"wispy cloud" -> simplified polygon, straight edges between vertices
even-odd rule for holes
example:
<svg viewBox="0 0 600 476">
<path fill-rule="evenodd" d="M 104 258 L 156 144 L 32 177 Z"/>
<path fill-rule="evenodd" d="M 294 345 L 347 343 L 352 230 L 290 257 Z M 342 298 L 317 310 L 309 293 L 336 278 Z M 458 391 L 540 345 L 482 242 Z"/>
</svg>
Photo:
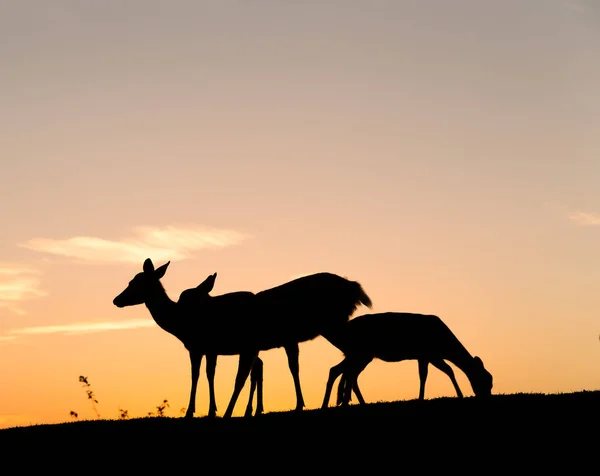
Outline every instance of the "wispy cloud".
<svg viewBox="0 0 600 476">
<path fill-rule="evenodd" d="M 192 257 L 194 252 L 203 249 L 210 249 L 221 248 L 238 244 L 249 237 L 245 234 L 231 230 L 194 227 L 167 226 L 163 228 L 153 227 L 143 227 L 135 228 L 133 236 L 116 240 L 108 240 L 103 238 L 86 236 L 77 236 L 64 239 L 40 238 L 34 238 L 18 246 L 40 252 L 63 256 L 86 262 L 125 262 L 138 263 L 149 257 L 156 261 L 181 260 Z"/>
<path fill-rule="evenodd" d="M 3 276 L 14 276 L 26 274 L 40 274 L 37 270 L 25 267 L 14 266 L 8 265 L 0 265 L 0 278 Z"/>
<path fill-rule="evenodd" d="M 0 265 L 0 306 L 8 309 L 18 314 L 25 314 L 25 311 L 18 305 L 23 301 L 46 296 L 48 294 L 40 288 L 41 282 L 39 278 L 39 272 L 30 268 L 15 266 Z"/>
<path fill-rule="evenodd" d="M 152 327 L 157 326 L 152 319 L 132 319 L 134 320 L 106 322 L 77 323 L 65 325 L 30 327 L 10 330 L 5 338 L 9 339 L 21 335 L 35 335 L 58 334 L 66 334 L 70 335 L 79 334 L 84 334 L 108 331 Z"/>
<path fill-rule="evenodd" d="M 4 335 L 0 335 L 0 346 L 15 341 L 18 337 L 31 336 L 38 336 L 62 334 L 63 335 L 79 335 L 102 332 L 144 328 L 156 327 L 155 322 L 151 319 L 130 319 L 132 320 L 118 321 L 92 322 L 82 322 L 63 325 L 45 326 L 34 326 L 7 330 Z"/>
<path fill-rule="evenodd" d="M 589 212 L 575 211 L 577 212 L 572 212 L 567 216 L 570 220 L 580 226 L 596 226 L 600 225 L 600 213 Z"/>
</svg>

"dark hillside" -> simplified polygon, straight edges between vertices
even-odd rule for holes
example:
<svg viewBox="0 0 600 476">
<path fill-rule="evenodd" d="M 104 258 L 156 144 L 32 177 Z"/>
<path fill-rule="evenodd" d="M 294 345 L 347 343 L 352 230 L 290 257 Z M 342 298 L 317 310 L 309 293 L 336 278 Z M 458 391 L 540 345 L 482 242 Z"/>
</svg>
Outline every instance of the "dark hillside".
<svg viewBox="0 0 600 476">
<path fill-rule="evenodd" d="M 571 469 L 589 459 L 594 461 L 600 453 L 600 390 L 564 394 L 527 394 L 495 395 L 487 399 L 466 398 L 461 400 L 451 397 L 420 401 L 416 400 L 379 403 L 321 410 L 307 410 L 301 413 L 287 412 L 268 413 L 258 418 L 209 419 L 201 416 L 190 421 L 181 418 L 159 417 L 134 419 L 125 421 L 113 420 L 86 421 L 15 428 L 0 430 L 0 448 L 32 448 L 59 443 L 67 453 L 70 447 L 88 445 L 94 454 L 117 454 L 120 448 L 137 448 L 151 454 L 178 448 L 182 450 L 191 444 L 203 460 L 209 455 L 228 455 L 231 463 L 239 463 L 235 456 L 240 450 L 259 455 L 272 454 L 279 458 L 296 458 L 304 454 L 297 464 L 306 463 L 305 457 L 325 454 L 331 464 L 349 465 L 348 456 L 361 460 L 386 448 L 383 458 L 393 460 L 398 457 L 413 459 L 416 451 L 427 453 L 424 464 L 437 464 L 435 455 L 441 450 L 455 454 L 461 466 L 476 464 L 469 459 L 475 456 L 492 458 L 494 466 L 517 461 L 535 462 L 537 469 L 553 467 L 553 461 L 571 459 Z"/>
</svg>

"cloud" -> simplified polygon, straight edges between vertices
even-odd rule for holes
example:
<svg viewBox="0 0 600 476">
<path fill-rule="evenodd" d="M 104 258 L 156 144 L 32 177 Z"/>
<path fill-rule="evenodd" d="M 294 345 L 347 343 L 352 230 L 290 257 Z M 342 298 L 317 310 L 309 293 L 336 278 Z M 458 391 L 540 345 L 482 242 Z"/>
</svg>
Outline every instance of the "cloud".
<svg viewBox="0 0 600 476">
<path fill-rule="evenodd" d="M 97 237 L 79 236 L 63 239 L 35 238 L 19 245 L 30 250 L 62 256 L 86 262 L 109 262 L 118 263 L 122 262 L 139 263 L 150 256 L 155 261 L 180 260 L 192 257 L 194 252 L 203 249 L 213 249 L 236 245 L 249 237 L 247 235 L 231 230 L 194 227 L 186 227 L 168 226 L 163 228 L 153 227 L 139 227 L 134 230 L 134 236 L 118 240 L 109 240 Z"/>
<path fill-rule="evenodd" d="M 119 330 L 141 328 L 152 327 L 156 326 L 155 322 L 151 319 L 134 319 L 133 320 L 106 322 L 78 323 L 63 325 L 30 327 L 10 330 L 5 338 L 9 339 L 21 335 L 36 335 L 59 334 L 75 335 L 76 334 L 84 334 L 114 330 Z"/>
<path fill-rule="evenodd" d="M 578 225 L 583 226 L 596 226 L 600 225 L 600 213 L 589 212 L 585 212 L 577 211 L 578 212 L 573 212 L 569 214 L 568 218 L 572 221 Z"/>
<path fill-rule="evenodd" d="M 24 267 L 19 267 L 4 265 L 0 265 L 0 278 L 3 276 L 13 276 L 25 274 L 39 274 L 39 272 L 33 269 Z"/>
<path fill-rule="evenodd" d="M 17 305 L 21 302 L 32 299 L 46 296 L 48 294 L 40 288 L 41 283 L 37 271 L 29 268 L 0 265 L 0 308 L 7 308 L 13 312 L 19 314 L 25 314 L 24 310 Z"/>
<path fill-rule="evenodd" d="M 75 323 L 63 325 L 26 327 L 8 330 L 4 335 L 0 335 L 0 346 L 8 343 L 22 336 L 51 335 L 55 334 L 70 335 L 80 335 L 101 332 L 156 327 L 156 323 L 151 319 L 134 319 L 122 321 L 88 322 Z"/>
</svg>

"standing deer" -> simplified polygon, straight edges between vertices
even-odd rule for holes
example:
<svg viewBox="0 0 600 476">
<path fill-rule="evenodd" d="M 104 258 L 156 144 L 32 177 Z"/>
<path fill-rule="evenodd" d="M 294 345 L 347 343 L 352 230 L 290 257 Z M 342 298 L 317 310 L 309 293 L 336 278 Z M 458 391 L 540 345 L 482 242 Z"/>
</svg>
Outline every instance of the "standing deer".
<svg viewBox="0 0 600 476">
<path fill-rule="evenodd" d="M 210 297 L 217 273 L 207 277 L 203 283 L 183 295 L 177 303 L 168 296 L 160 280 L 165 274 L 169 262 L 155 269 L 151 259 L 145 259 L 143 271 L 135 275 L 126 288 L 112 302 L 118 307 L 145 304 L 156 323 L 163 329 L 179 339 L 189 352 L 192 371 L 190 398 L 186 418 L 193 417 L 195 410 L 195 400 L 201 357 L 207 355 L 207 376 L 209 380 L 210 394 L 209 416 L 216 416 L 216 407 L 213 382 L 217 355 L 239 355 L 238 369 L 235 380 L 234 390 L 224 416 L 230 418 L 240 393 L 260 351 L 281 347 L 285 348 L 296 391 L 296 411 L 301 410 L 305 407 L 300 385 L 298 359 L 300 342 L 309 341 L 321 335 L 330 341 L 339 328 L 343 327 L 360 304 L 372 308 L 372 303 L 360 284 L 330 273 L 319 273 L 302 277 L 273 288 L 256 293 L 246 292 L 235 292 Z"/>
<path fill-rule="evenodd" d="M 418 360 L 420 383 L 419 399 L 423 401 L 429 363 L 448 375 L 459 398 L 463 396 L 452 369 L 444 360 L 452 362 L 466 374 L 476 396 L 490 396 L 494 378 L 485 368 L 481 359 L 471 355 L 441 319 L 434 315 L 389 312 L 385 313 L 363 315 L 350 320 L 338 334 L 333 344 L 344 353 L 344 360 L 331 368 L 322 407 L 326 408 L 329 403 L 332 387 L 338 376 L 342 374 L 338 387 L 337 404 L 348 405 L 353 390 L 361 404 L 365 403 L 358 385 L 358 376 L 374 358 L 389 362 L 397 362 L 405 360 Z"/>
<path fill-rule="evenodd" d="M 213 287 L 217 274 L 216 272 L 196 287 L 185 290 L 181 293 L 177 303 L 177 307 L 186 319 L 193 319 L 196 317 L 188 311 L 194 307 L 192 306 L 206 304 L 210 292 Z M 257 397 L 256 416 L 262 414 L 264 409 L 263 402 L 263 361 L 258 357 L 256 357 L 250 375 L 251 380 L 249 397 L 245 413 L 246 417 L 252 416 L 252 404 L 254 392 L 257 391 Z M 215 417 L 217 412 L 216 401 L 214 390 L 214 377 L 218 354 L 211 353 L 206 355 L 207 359 L 206 373 L 209 386 L 209 397 L 210 399 L 208 417 Z M 188 410 L 191 414 L 186 413 L 186 417 L 192 417 L 195 410 L 195 397 L 201 361 L 204 354 L 196 354 L 197 360 L 197 369 L 192 362 L 192 394 L 189 401 L 193 402 L 192 409 L 188 405 Z M 229 293 L 230 298 L 238 297 L 242 299 L 254 294 L 250 292 L 237 292 L 235 293 Z M 194 371 L 197 375 L 194 378 Z"/>
</svg>

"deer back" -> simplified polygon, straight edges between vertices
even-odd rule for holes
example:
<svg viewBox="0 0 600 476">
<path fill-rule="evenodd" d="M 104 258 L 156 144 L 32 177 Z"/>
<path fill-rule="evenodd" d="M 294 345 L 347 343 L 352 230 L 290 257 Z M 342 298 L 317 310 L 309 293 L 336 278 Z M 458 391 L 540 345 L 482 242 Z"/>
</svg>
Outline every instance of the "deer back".
<svg viewBox="0 0 600 476">
<path fill-rule="evenodd" d="M 438 316 L 433 315 L 410 313 L 391 312 L 361 315 L 349 321 L 340 336 L 341 343 L 339 348 L 345 353 L 363 353 L 387 361 L 396 361 L 418 359 L 446 359 L 453 360 L 456 355 L 469 354 L 456 337 Z"/>
<path fill-rule="evenodd" d="M 258 320 L 264 327 L 264 338 L 267 346 L 274 342 L 299 342 L 313 339 L 318 336 L 335 330 L 347 322 L 354 310 L 362 303 L 370 305 L 370 299 L 366 295 L 359 284 L 334 274 L 328 273 L 320 273 L 302 277 L 275 287 L 260 292 L 256 294 L 257 311 L 261 314 Z"/>
</svg>

